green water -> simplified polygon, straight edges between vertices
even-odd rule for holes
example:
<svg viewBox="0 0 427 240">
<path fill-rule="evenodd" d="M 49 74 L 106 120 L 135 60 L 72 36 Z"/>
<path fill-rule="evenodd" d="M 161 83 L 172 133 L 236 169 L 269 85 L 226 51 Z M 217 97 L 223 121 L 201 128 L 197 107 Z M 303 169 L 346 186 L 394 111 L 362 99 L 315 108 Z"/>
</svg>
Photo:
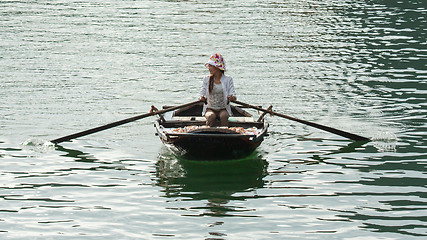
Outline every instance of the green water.
<svg viewBox="0 0 427 240">
<path fill-rule="evenodd" d="M 267 1 L 263 0 L 223 1 L 54 1 L 0 1 L 0 238 L 5 239 L 344 239 L 422 239 L 427 236 L 426 152 L 427 74 L 426 8 L 422 1 Z M 268 117 L 270 134 L 254 154 L 244 159 L 219 162 L 198 162 L 175 158 L 154 134 L 153 118 L 148 118 L 54 146 L 45 144 L 49 140 L 147 112 L 151 106 L 178 105 L 196 100 L 203 76 L 209 74 L 203 65 L 214 51 L 223 53 L 228 65 L 227 74 L 233 77 L 239 101 L 267 107 L 271 104 L 275 111 L 371 138 L 372 142 L 361 144 L 302 124 L 277 117 Z"/>
</svg>

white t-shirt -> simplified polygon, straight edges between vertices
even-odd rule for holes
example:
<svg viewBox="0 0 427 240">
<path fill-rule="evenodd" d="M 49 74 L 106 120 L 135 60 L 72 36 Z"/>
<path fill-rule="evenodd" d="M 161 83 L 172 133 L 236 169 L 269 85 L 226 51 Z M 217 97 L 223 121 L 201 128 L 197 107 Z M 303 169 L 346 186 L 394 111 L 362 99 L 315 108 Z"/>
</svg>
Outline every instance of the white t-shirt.
<svg viewBox="0 0 427 240">
<path fill-rule="evenodd" d="M 209 95 L 208 103 L 207 108 L 210 108 L 215 110 L 224 109 L 225 109 L 226 103 L 225 105 L 224 97 L 223 88 L 221 83 L 219 84 L 214 83 L 213 85 L 212 94 Z"/>
</svg>

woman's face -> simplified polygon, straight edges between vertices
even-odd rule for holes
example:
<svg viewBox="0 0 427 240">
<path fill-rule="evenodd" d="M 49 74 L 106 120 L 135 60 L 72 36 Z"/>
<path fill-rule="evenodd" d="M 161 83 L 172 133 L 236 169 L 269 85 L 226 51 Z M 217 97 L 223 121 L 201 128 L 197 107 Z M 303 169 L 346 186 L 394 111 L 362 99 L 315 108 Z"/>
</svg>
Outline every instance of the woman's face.
<svg viewBox="0 0 427 240">
<path fill-rule="evenodd" d="M 209 64 L 209 68 L 208 68 L 211 74 L 213 75 L 221 71 L 216 67 Z"/>
</svg>

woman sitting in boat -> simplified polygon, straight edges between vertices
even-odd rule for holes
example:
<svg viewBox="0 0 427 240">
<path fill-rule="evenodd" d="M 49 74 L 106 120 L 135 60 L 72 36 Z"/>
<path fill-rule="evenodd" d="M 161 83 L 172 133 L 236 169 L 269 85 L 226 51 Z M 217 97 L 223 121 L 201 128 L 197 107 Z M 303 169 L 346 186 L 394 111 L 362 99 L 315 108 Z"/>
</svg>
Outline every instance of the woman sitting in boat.
<svg viewBox="0 0 427 240">
<path fill-rule="evenodd" d="M 211 75 L 204 77 L 199 99 L 205 102 L 203 109 L 202 116 L 205 116 L 207 126 L 214 126 L 216 119 L 220 119 L 221 126 L 228 126 L 228 119 L 232 114 L 229 102 L 236 100 L 236 95 L 232 78 L 229 76 L 225 76 L 224 73 L 226 70 L 225 61 L 221 54 L 216 53 L 210 57 L 209 61 L 205 65 L 209 70 L 210 74 Z"/>
</svg>

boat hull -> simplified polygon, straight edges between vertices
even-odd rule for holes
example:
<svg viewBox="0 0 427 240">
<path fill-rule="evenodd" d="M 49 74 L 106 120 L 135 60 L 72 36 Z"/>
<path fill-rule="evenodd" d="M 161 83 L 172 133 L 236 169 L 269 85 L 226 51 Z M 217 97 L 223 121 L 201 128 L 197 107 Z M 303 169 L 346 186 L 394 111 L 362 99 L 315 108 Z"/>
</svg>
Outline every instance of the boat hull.
<svg viewBox="0 0 427 240">
<path fill-rule="evenodd" d="M 223 136 L 215 136 L 217 134 L 211 133 L 213 134 L 195 134 L 184 136 L 178 136 L 165 142 L 168 146 L 175 154 L 189 159 L 204 160 L 213 160 L 236 159 L 245 157 L 249 155 L 261 144 L 263 137 L 254 138 L 249 136 L 224 136 L 224 134 L 218 134 Z"/>
</svg>

